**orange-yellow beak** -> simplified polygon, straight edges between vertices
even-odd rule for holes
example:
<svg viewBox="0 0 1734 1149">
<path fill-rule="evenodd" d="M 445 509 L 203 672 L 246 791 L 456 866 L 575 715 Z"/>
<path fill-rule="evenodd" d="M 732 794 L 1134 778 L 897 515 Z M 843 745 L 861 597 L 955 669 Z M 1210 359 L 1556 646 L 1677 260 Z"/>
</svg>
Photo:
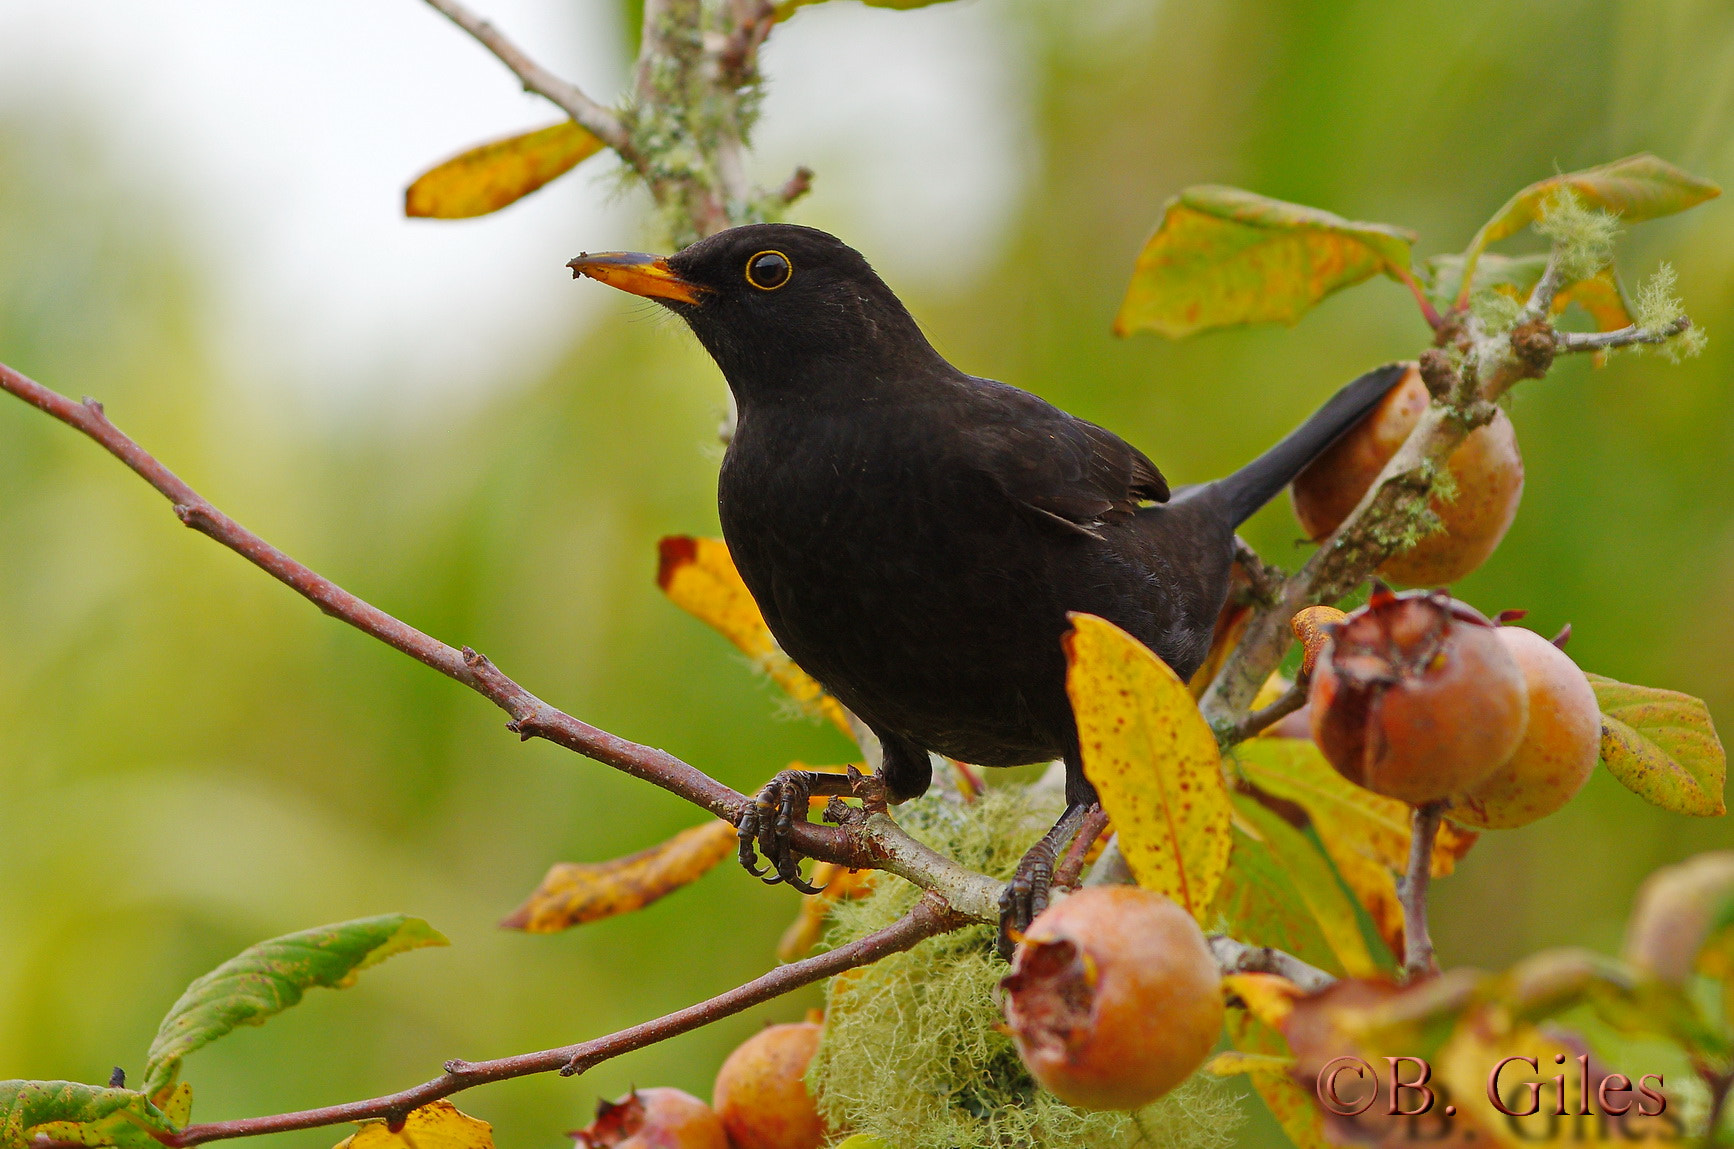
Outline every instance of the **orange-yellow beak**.
<svg viewBox="0 0 1734 1149">
<path fill-rule="evenodd" d="M 706 288 L 683 279 L 669 266 L 665 259 L 650 254 L 627 252 L 610 252 L 594 254 L 585 253 L 567 263 L 576 278 L 582 274 L 621 290 L 644 297 L 668 299 L 696 305 Z"/>
</svg>

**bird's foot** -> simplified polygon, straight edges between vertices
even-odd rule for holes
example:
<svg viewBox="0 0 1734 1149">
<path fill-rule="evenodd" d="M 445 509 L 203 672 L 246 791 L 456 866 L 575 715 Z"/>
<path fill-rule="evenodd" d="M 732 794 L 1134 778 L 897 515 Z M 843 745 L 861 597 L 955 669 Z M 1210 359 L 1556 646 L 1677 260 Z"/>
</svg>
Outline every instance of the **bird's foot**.
<svg viewBox="0 0 1734 1149">
<path fill-rule="evenodd" d="M 1061 851 L 1078 832 L 1091 806 L 1071 804 L 1055 825 L 1021 859 L 1000 897 L 1000 919 L 996 947 L 1001 957 L 1009 961 L 1016 945 L 1033 920 L 1048 906 L 1056 859 Z"/>
<path fill-rule="evenodd" d="M 809 800 L 815 796 L 850 794 L 854 791 L 854 780 L 849 776 L 802 770 L 784 770 L 776 775 L 740 813 L 737 823 L 740 862 L 748 872 L 770 884 L 785 883 L 804 893 L 814 894 L 820 891 L 803 880 L 799 868 L 800 858 L 788 841 L 796 821 L 806 821 Z M 769 865 L 770 873 L 756 864 L 760 854 Z M 862 777 L 858 771 L 852 771 L 856 778 Z"/>
</svg>

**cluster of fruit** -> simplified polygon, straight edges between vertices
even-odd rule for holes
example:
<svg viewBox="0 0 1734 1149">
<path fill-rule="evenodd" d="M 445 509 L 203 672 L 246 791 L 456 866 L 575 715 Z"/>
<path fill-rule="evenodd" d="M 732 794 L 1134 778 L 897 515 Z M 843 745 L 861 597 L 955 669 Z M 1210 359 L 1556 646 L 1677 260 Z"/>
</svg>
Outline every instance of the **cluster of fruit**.
<svg viewBox="0 0 1734 1149">
<path fill-rule="evenodd" d="M 747 1040 L 726 1058 L 715 1083 L 712 1106 L 683 1091 L 671 1088 L 636 1089 L 615 1103 L 602 1102 L 594 1124 L 573 1134 L 576 1149 L 818 1149 L 827 1141 L 824 1125 L 803 1080 L 822 1033 L 819 1023 L 805 1022 L 770 1026 Z"/>
<path fill-rule="evenodd" d="M 1340 774 L 1368 790 L 1418 806 L 1441 802 L 1452 821 L 1478 829 L 1522 826 L 1559 809 L 1585 784 L 1599 757 L 1600 710 L 1586 675 L 1553 643 L 1526 629 L 1498 624 L 1441 591 L 1391 592 L 1379 587 L 1366 606 L 1352 613 L 1316 606 L 1294 620 L 1305 650 L 1309 710 L 1275 732 L 1312 738 Z M 1022 940 L 1004 984 L 1006 1019 L 1025 1064 L 1044 1087 L 1076 1107 L 1129 1109 L 1151 1103 L 1203 1065 L 1224 1021 L 1218 966 L 1191 914 L 1158 893 L 1125 887 L 1096 887 L 1067 896 L 1035 920 Z M 1523 485 L 1523 468 L 1512 426 L 1503 412 L 1470 435 L 1448 460 L 1450 498 L 1434 498 L 1438 529 L 1381 565 L 1380 574 L 1394 582 L 1435 586 L 1458 580 L 1480 566 L 1499 544 L 1515 516 Z M 1418 372 L 1413 370 L 1382 404 L 1294 482 L 1296 515 L 1315 540 L 1328 536 L 1355 508 L 1418 421 L 1430 398 Z"/>
</svg>

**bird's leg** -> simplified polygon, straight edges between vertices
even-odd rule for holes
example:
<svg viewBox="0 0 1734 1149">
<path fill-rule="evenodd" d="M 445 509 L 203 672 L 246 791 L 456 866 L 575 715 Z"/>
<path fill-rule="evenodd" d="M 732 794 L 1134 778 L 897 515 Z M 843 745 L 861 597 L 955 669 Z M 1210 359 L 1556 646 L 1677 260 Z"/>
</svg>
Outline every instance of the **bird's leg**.
<svg viewBox="0 0 1734 1149">
<path fill-rule="evenodd" d="M 800 877 L 798 859 L 787 840 L 795 822 L 806 820 L 809 800 L 814 797 L 851 795 L 864 775 L 852 770 L 848 775 L 793 769 L 780 771 L 764 786 L 754 800 L 743 808 L 737 823 L 740 862 L 748 872 L 770 884 L 785 882 L 803 893 L 813 894 L 819 891 Z M 773 872 L 769 876 L 756 863 L 755 848 L 770 865 Z"/>
<path fill-rule="evenodd" d="M 1080 830 L 1087 816 L 1098 804 L 1072 801 L 1053 827 L 1023 856 L 1001 896 L 999 932 L 997 946 L 1000 955 L 1009 961 L 1018 938 L 1036 916 L 1047 908 L 1055 861 L 1060 852 Z"/>
</svg>

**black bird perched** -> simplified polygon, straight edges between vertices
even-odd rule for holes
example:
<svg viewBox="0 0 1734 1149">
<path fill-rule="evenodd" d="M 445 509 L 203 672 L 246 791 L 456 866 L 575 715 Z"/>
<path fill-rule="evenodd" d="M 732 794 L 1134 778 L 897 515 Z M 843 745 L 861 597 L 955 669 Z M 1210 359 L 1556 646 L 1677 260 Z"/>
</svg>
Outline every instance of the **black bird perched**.
<svg viewBox="0 0 1734 1149">
<path fill-rule="evenodd" d="M 909 312 L 858 253 L 825 231 L 769 223 L 727 229 L 664 259 L 636 253 L 581 254 L 572 270 L 666 305 L 684 320 L 721 368 L 737 402 L 738 423 L 721 468 L 718 497 L 722 530 L 738 570 L 781 648 L 876 733 L 884 752 L 872 796 L 900 802 L 925 793 L 931 778 L 929 750 L 982 766 L 1010 766 L 1063 758 L 1068 812 L 1025 858 L 1002 903 L 1002 925 L 1022 929 L 1046 901 L 1052 862 L 1097 798 L 1082 769 L 1061 641 L 1071 610 L 1101 615 L 1139 638 L 1185 679 L 1201 665 L 1227 594 L 1236 528 L 1375 405 L 1403 374 L 1401 366 L 1382 367 L 1350 383 L 1283 441 L 1226 479 L 1172 491 L 1154 463 L 1122 439 L 1015 387 L 964 374 L 933 349 Z M 848 778 L 787 770 L 770 783 L 739 821 L 742 862 L 753 874 L 755 844 L 776 871 L 770 878 L 808 891 L 786 838 L 812 794 L 850 793 Z"/>
</svg>

